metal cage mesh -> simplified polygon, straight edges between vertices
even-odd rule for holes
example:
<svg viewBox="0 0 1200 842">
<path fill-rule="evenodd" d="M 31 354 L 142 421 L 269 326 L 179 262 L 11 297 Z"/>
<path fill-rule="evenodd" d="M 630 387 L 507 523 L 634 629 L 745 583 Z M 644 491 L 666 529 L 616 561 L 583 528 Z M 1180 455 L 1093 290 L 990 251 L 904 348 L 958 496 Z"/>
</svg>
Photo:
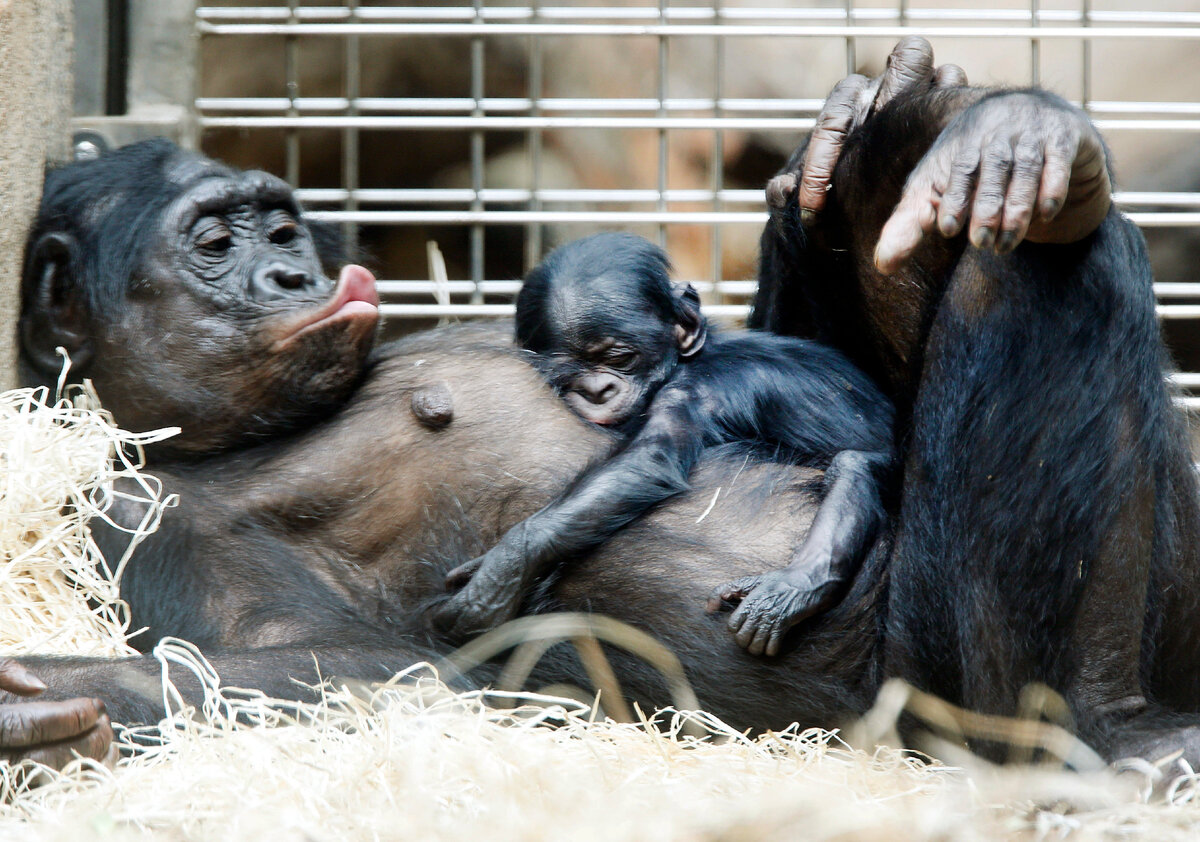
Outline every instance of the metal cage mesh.
<svg viewBox="0 0 1200 842">
<path fill-rule="evenodd" d="M 278 166 L 315 217 L 342 224 L 349 239 L 381 251 L 383 313 L 392 320 L 508 315 L 520 278 L 554 242 L 600 227 L 633 228 L 667 244 L 683 277 L 699 287 L 710 315 L 741 317 L 753 290 L 755 232 L 765 220 L 761 183 L 812 123 L 830 86 L 848 71 L 877 72 L 895 39 L 912 31 L 930 38 L 940 61 L 957 61 L 975 81 L 1043 84 L 1082 104 L 1111 139 L 1117 159 L 1140 161 L 1117 201 L 1144 230 L 1194 235 L 1200 217 L 1200 179 L 1165 178 L 1154 156 L 1184 157 L 1200 128 L 1200 60 L 1192 74 L 1182 65 L 1165 91 L 1153 77 L 1155 62 L 1186 61 L 1200 35 L 1200 16 L 1189 3 L 993 2 L 988 9 L 954 2 L 815 2 L 776 7 L 737 4 L 515 5 L 483 2 L 396 7 L 349 0 L 342 6 L 311 6 L 292 1 L 269 5 L 206 5 L 195 11 L 202 58 L 194 116 L 201 148 L 230 157 L 230 147 L 264 138 L 282 150 Z M 1185 260 L 1156 285 L 1163 319 L 1200 319 L 1200 291 Z M 245 75 L 222 71 L 223 63 L 256 53 L 254 95 L 245 95 Z M 444 276 L 419 246 L 424 239 L 441 241 L 452 269 Z M 459 162 L 449 177 L 426 179 L 422 160 L 439 156 Z M 312 73 L 314 50 L 338 72 Z M 398 159 L 379 173 L 367 172 L 389 154 Z M 1200 375 L 1180 375 L 1181 385 L 1200 384 Z M 401 250 L 418 260 L 390 261 Z M 325 164 L 305 168 L 313 153 Z"/>
</svg>

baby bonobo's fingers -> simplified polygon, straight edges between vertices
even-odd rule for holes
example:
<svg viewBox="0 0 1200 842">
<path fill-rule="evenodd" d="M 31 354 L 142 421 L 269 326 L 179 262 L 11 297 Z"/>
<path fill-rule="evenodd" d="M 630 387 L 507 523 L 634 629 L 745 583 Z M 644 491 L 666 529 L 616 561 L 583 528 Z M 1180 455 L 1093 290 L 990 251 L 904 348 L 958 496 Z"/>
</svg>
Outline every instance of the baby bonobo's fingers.
<svg viewBox="0 0 1200 842">
<path fill-rule="evenodd" d="M 17 660 L 10 658 L 0 658 L 0 690 L 10 692 L 20 696 L 30 696 L 38 694 L 47 689 L 45 684 Z"/>
<path fill-rule="evenodd" d="M 960 87 L 964 87 L 968 85 L 968 80 L 965 71 L 957 65 L 948 63 L 937 68 L 934 74 L 933 81 L 934 86 L 941 88 Z"/>
<path fill-rule="evenodd" d="M 928 41 L 921 36 L 909 35 L 899 41 L 888 56 L 886 68 L 880 80 L 879 88 L 873 103 L 873 110 L 879 110 L 899 94 L 916 87 L 928 85 L 934 77 L 933 58 L 933 50 Z"/>
<path fill-rule="evenodd" d="M 824 207 L 834 168 L 840 155 L 845 138 L 864 109 L 862 98 L 869 85 L 869 79 L 859 74 L 852 74 L 838 83 L 828 97 L 812 134 L 805 157 L 799 191 L 799 203 L 802 213 L 808 215 L 820 212 Z"/>
<path fill-rule="evenodd" d="M 447 573 L 445 579 L 446 587 L 451 590 L 456 590 L 465 586 L 470 580 L 483 563 L 483 557 L 481 556 L 464 563 L 454 568 Z"/>
<path fill-rule="evenodd" d="M 709 613 L 716 613 L 728 607 L 740 603 L 758 581 L 759 576 L 750 576 L 741 578 L 714 589 L 707 600 L 706 609 Z"/>
</svg>

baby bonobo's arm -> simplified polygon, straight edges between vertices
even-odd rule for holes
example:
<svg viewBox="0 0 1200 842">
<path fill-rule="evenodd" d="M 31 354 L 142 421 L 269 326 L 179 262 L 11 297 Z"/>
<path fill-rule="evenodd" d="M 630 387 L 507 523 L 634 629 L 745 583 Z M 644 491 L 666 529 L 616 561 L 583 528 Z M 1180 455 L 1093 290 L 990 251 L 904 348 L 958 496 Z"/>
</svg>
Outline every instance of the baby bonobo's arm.
<svg viewBox="0 0 1200 842">
<path fill-rule="evenodd" d="M 796 624 L 834 605 L 844 594 L 875 539 L 886 515 L 881 491 L 894 466 L 892 453 L 846 450 L 835 455 L 825 475 L 825 496 L 804 540 L 787 568 L 739 579 L 714 591 L 707 606 L 712 613 L 731 603 L 739 603 L 728 621 L 738 643 L 752 654 L 776 656 L 787 631 Z"/>
<path fill-rule="evenodd" d="M 530 586 L 556 564 L 598 546 L 652 506 L 686 489 L 687 478 L 703 446 L 703 431 L 695 416 L 696 403 L 684 390 L 666 386 L 649 406 L 647 423 L 621 450 L 605 461 L 584 472 L 568 490 L 543 509 L 510 529 L 496 546 L 483 555 L 451 571 L 447 584 L 462 588 L 437 610 L 433 619 L 441 631 L 454 638 L 489 630 L 515 616 Z"/>
<path fill-rule="evenodd" d="M 894 471 L 894 410 L 890 401 L 870 378 L 836 350 L 814 342 L 749 331 L 720 350 L 736 359 L 740 388 L 726 395 L 716 414 L 733 422 L 728 435 L 733 438 L 755 438 L 782 446 L 803 463 L 827 465 L 824 496 L 812 524 L 787 568 L 737 580 L 714 591 L 709 601 L 710 612 L 739 603 L 729 622 L 739 644 L 754 654 L 776 655 L 786 631 L 802 620 L 828 608 L 841 598 L 873 543 L 885 518 L 884 502 Z"/>
</svg>

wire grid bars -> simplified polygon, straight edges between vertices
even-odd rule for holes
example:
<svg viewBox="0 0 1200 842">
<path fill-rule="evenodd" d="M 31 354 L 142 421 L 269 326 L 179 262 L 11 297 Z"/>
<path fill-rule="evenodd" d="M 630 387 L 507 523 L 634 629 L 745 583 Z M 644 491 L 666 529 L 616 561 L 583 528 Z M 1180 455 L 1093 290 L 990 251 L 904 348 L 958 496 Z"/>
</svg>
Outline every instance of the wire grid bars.
<svg viewBox="0 0 1200 842">
<path fill-rule="evenodd" d="M 195 116 L 203 149 L 238 162 L 275 168 L 296 186 L 313 216 L 341 224 L 348 238 L 376 257 L 385 316 L 396 320 L 509 314 L 520 278 L 552 244 L 602 228 L 629 228 L 656 238 L 672 252 L 678 278 L 696 284 L 711 316 L 744 316 L 753 284 L 757 232 L 765 219 L 761 186 L 812 123 L 829 88 L 848 71 L 878 72 L 893 42 L 910 31 L 930 37 L 939 61 L 956 61 L 979 83 L 1043 84 L 1084 105 L 1109 137 L 1127 190 L 1117 200 L 1145 230 L 1192 238 L 1200 226 L 1200 156 L 1194 153 L 1200 122 L 1200 59 L 1190 58 L 1200 34 L 1200 16 L 1189 3 L 1011 2 L 816 2 L 767 7 L 764 3 L 553 5 L 474 2 L 400 7 L 348 0 L 343 6 L 316 6 L 290 0 L 270 5 L 204 5 L 195 14 L 203 54 Z M 1185 258 L 1159 271 L 1160 313 L 1168 320 L 1200 319 L 1200 289 Z M 450 267 L 442 278 L 425 259 L 425 242 L 438 241 Z"/>
</svg>

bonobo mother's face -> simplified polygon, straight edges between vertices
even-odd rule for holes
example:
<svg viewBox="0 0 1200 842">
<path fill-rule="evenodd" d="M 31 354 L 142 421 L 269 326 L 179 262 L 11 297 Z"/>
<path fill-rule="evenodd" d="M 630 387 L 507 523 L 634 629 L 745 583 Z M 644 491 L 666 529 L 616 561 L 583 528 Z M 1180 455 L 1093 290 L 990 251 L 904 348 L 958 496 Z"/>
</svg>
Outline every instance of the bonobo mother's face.
<svg viewBox="0 0 1200 842">
<path fill-rule="evenodd" d="M 262 172 L 237 172 L 194 154 L 178 153 L 162 165 L 163 187 L 175 196 L 159 211 L 125 282 L 103 296 L 79 294 L 81 285 L 107 283 L 103 277 L 87 277 L 88 254 L 75 254 L 55 263 L 51 247 L 39 262 L 39 243 L 31 243 L 34 292 L 27 274 L 24 323 L 69 322 L 80 336 L 71 354 L 84 375 L 92 378 L 103 402 L 123 426 L 137 430 L 175 424 L 184 430 L 168 446 L 182 452 L 206 452 L 275 434 L 335 408 L 354 390 L 371 347 L 379 317 L 374 277 L 363 267 L 345 266 L 336 283 L 325 276 L 313 237 L 287 184 Z M 61 233 L 54 238 L 60 247 L 81 252 L 100 247 L 94 237 Z M 35 355 L 37 342 L 23 324 L 25 355 Z M 57 284 L 52 276 L 67 273 L 70 266 L 78 276 Z M 49 277 L 39 297 L 37 275 Z"/>
</svg>

